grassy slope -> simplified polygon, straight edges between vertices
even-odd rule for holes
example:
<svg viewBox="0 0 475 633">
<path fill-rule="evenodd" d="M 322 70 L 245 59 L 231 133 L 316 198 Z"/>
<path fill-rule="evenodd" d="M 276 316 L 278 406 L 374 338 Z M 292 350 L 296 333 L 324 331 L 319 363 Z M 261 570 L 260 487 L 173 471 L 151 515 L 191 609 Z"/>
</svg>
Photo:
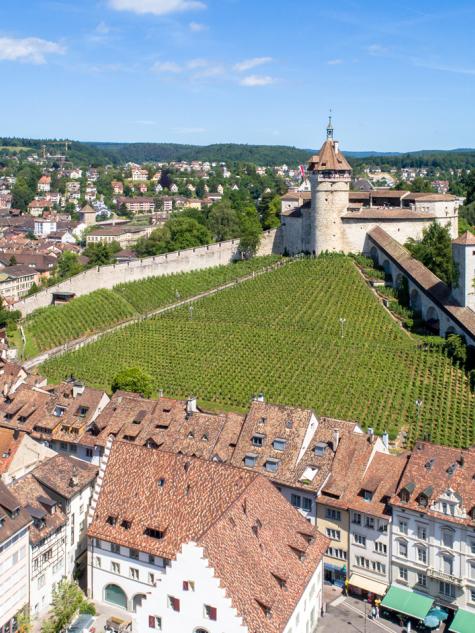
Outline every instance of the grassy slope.
<svg viewBox="0 0 475 633">
<path fill-rule="evenodd" d="M 411 439 L 430 433 L 433 440 L 456 445 L 467 445 L 473 442 L 474 397 L 470 392 L 465 375 L 439 353 L 422 351 L 391 319 L 365 284 L 348 258 L 334 256 L 294 263 L 195 304 L 192 319 L 185 308 L 127 328 L 79 351 L 46 363 L 40 370 L 54 381 L 72 373 L 93 385 L 108 389 L 115 374 L 123 367 L 141 366 L 151 373 L 158 388 L 162 387 L 167 395 L 186 397 L 191 391 L 206 401 L 240 407 L 246 406 L 252 394 L 262 390 L 269 401 L 314 407 L 319 414 L 356 420 L 381 432 L 387 428 L 393 435 L 403 424 L 411 428 Z M 418 397 L 423 400 L 420 418 L 416 420 L 415 401 Z M 340 333 L 339 317 L 346 318 L 344 337 Z"/>
</svg>

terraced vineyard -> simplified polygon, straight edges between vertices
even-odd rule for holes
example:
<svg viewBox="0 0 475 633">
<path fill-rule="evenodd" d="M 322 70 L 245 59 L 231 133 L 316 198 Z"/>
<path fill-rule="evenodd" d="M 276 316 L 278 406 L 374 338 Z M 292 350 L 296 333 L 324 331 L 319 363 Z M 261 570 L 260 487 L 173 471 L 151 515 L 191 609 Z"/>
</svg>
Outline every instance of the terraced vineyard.
<svg viewBox="0 0 475 633">
<path fill-rule="evenodd" d="M 61 306 L 52 306 L 35 311 L 26 321 L 24 328 L 28 344 L 28 357 L 69 341 L 108 327 L 139 314 L 143 314 L 174 302 L 181 298 L 189 297 L 266 267 L 280 260 L 275 256 L 267 256 L 245 261 L 239 261 L 229 265 L 191 272 L 152 278 L 116 286 L 113 290 L 102 289 L 75 299 Z"/>
<path fill-rule="evenodd" d="M 474 441 L 475 397 L 470 391 L 466 376 L 438 351 L 425 351 L 394 322 L 362 279 L 351 260 L 339 255 L 295 262 L 194 304 L 192 313 L 185 307 L 126 328 L 78 351 L 50 361 L 39 369 L 54 382 L 72 373 L 92 385 L 108 389 L 114 376 L 122 368 L 139 365 L 152 374 L 157 388 L 163 388 L 167 395 L 181 397 L 194 393 L 204 400 L 227 406 L 246 407 L 253 393 L 263 391 L 268 401 L 312 407 L 320 414 L 355 420 L 380 432 L 387 429 L 393 437 L 402 426 L 409 428 L 410 440 L 429 434 L 433 441 L 465 447 Z M 423 400 L 419 413 L 414 403 Z"/>
</svg>

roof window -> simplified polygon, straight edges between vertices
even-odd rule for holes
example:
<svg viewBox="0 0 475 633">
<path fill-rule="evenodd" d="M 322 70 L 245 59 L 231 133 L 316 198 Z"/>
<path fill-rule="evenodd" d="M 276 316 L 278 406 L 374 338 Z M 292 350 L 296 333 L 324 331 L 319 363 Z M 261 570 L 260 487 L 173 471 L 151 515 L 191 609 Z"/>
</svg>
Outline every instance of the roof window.
<svg viewBox="0 0 475 633">
<path fill-rule="evenodd" d="M 277 438 L 273 440 L 273 446 L 274 450 L 280 451 L 284 451 L 286 447 L 287 441 L 283 439 Z"/>
<path fill-rule="evenodd" d="M 260 447 L 263 445 L 265 436 L 260 434 L 256 434 L 252 436 L 251 441 L 252 445 L 255 446 Z"/>
</svg>

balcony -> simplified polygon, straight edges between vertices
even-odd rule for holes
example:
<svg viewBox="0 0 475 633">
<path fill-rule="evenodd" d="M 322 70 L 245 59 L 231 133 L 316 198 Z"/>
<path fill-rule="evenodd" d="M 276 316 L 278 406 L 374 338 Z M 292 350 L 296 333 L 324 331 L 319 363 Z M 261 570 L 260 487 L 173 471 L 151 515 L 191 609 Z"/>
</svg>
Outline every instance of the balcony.
<svg viewBox="0 0 475 633">
<path fill-rule="evenodd" d="M 445 582 L 453 584 L 459 586 L 463 585 L 463 581 L 462 579 L 451 574 L 446 573 L 432 568 L 427 568 L 427 576 L 436 580 Z"/>
</svg>

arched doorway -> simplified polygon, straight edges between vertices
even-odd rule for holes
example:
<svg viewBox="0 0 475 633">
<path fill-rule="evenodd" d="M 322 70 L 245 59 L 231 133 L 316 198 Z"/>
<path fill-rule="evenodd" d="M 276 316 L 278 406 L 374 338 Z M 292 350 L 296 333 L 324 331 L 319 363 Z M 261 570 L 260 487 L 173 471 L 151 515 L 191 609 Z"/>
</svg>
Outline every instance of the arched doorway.
<svg viewBox="0 0 475 633">
<path fill-rule="evenodd" d="M 421 298 L 420 294 L 417 289 L 413 288 L 410 293 L 410 305 L 412 309 L 416 312 L 420 314 L 421 312 Z"/>
<path fill-rule="evenodd" d="M 456 331 L 454 327 L 453 326 L 449 326 L 446 330 L 445 334 L 445 338 L 452 334 L 456 334 Z"/>
<path fill-rule="evenodd" d="M 104 601 L 113 605 L 118 606 L 124 609 L 127 609 L 127 597 L 125 592 L 118 586 L 114 584 L 108 584 L 104 589 Z"/>
<path fill-rule="evenodd" d="M 376 266 L 380 265 L 379 264 L 379 260 L 378 251 L 376 247 L 374 246 L 372 246 L 370 250 L 370 257 L 373 261 Z"/>
<path fill-rule="evenodd" d="M 439 334 L 440 330 L 440 319 L 437 311 L 432 305 L 427 309 L 426 316 L 426 321 L 429 328 L 433 331 Z"/>
<path fill-rule="evenodd" d="M 144 594 L 137 594 L 133 597 L 132 604 L 132 609 L 134 613 L 137 611 L 137 608 L 142 606 L 142 602 L 147 598 Z"/>
<path fill-rule="evenodd" d="M 392 284 L 393 279 L 391 265 L 388 259 L 384 260 L 382 265 L 385 275 L 385 281 Z"/>
</svg>

